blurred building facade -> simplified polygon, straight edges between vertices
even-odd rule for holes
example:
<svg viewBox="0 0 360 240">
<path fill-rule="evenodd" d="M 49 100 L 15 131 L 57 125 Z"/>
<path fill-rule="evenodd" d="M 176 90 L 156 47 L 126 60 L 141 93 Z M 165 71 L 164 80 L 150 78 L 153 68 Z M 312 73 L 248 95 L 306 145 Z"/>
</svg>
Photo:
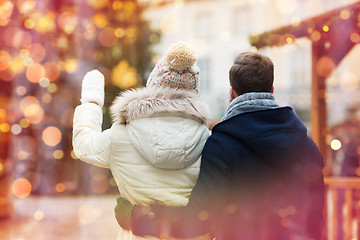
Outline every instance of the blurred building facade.
<svg viewBox="0 0 360 240">
<path fill-rule="evenodd" d="M 188 42 L 195 47 L 199 55 L 197 64 L 200 68 L 200 88 L 202 96 L 209 103 L 213 120 L 218 121 L 222 116 L 229 101 L 229 94 L 228 71 L 235 56 L 239 53 L 245 51 L 257 51 L 249 44 L 249 35 L 259 33 L 290 24 L 296 24 L 302 20 L 355 2 L 354 0 L 321 0 L 317 1 L 305 0 L 245 0 L 241 1 L 231 0 L 202 0 L 148 1 L 144 0 L 139 2 L 147 7 L 143 16 L 150 21 L 153 28 L 158 29 L 163 33 L 160 42 L 153 49 L 160 57 L 172 42 L 182 40 Z M 280 105 L 291 105 L 298 115 L 309 127 L 311 96 L 311 43 L 305 39 L 299 39 L 294 42 L 280 48 L 267 48 L 258 51 L 273 59 L 275 66 L 275 95 Z M 357 61 L 360 51 L 359 47 L 355 47 L 327 81 L 328 90 L 327 94 L 329 111 L 328 122 L 330 126 L 345 119 L 346 107 L 355 101 L 360 101 L 358 84 L 360 75 L 359 69 L 354 65 Z"/>
</svg>

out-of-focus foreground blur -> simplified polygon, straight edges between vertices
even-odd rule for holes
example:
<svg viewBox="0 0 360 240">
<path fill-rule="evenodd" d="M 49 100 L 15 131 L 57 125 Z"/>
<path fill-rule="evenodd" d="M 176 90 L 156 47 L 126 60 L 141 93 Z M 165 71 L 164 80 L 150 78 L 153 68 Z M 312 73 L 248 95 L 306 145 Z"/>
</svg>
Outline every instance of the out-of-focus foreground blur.
<svg viewBox="0 0 360 240">
<path fill-rule="evenodd" d="M 325 213 L 327 220 L 325 239 L 360 239 L 360 91 L 360 70 L 358 66 L 360 55 L 360 2 L 353 0 L 131 0 L 0 0 L 0 239 L 22 240 L 39 239 L 115 239 L 118 228 L 113 212 L 118 192 L 113 177 L 108 170 L 88 165 L 77 159 L 72 150 L 72 118 L 74 109 L 79 103 L 82 78 L 88 70 L 99 69 L 105 76 L 106 88 L 103 129 L 112 126 L 108 109 L 119 92 L 144 85 L 151 69 L 172 42 L 181 40 L 190 43 L 198 53 L 197 65 L 200 69 L 200 92 L 202 97 L 211 107 L 212 125 L 220 120 L 229 102 L 228 71 L 235 56 L 242 51 L 257 51 L 270 57 L 275 65 L 275 96 L 280 105 L 290 105 L 309 129 L 309 133 L 320 148 L 325 160 L 326 206 Z"/>
</svg>

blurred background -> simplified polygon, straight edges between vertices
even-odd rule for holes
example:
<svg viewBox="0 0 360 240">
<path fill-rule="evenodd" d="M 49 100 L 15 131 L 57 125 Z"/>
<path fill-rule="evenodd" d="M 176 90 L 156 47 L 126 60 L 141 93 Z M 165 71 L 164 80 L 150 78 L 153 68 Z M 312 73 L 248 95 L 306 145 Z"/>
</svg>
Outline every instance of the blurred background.
<svg viewBox="0 0 360 240">
<path fill-rule="evenodd" d="M 327 218 L 326 239 L 359 239 L 360 203 L 359 182 L 360 170 L 360 69 L 358 65 L 360 58 L 360 2 L 348 0 L 121 0 L 0 0 L 0 239 L 115 239 L 118 229 L 113 211 L 118 193 L 114 179 L 108 170 L 88 165 L 77 159 L 72 150 L 72 118 L 74 109 L 79 103 L 82 78 L 88 70 L 98 69 L 105 75 L 106 87 L 103 129 L 110 128 L 111 122 L 108 110 L 116 96 L 122 91 L 144 85 L 152 68 L 172 42 L 181 40 L 190 43 L 198 53 L 198 65 L 200 69 L 200 92 L 202 97 L 211 107 L 212 126 L 221 120 L 229 101 L 228 71 L 236 54 L 245 51 L 257 51 L 270 57 L 275 65 L 275 96 L 280 105 L 290 105 L 305 124 L 324 156 L 327 193 L 325 214 Z"/>
</svg>

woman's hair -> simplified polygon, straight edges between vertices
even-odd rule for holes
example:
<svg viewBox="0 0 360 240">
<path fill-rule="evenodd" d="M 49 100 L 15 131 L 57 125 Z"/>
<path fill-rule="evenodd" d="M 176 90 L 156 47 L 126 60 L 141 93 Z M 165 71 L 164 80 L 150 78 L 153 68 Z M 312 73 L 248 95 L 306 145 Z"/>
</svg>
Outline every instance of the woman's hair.
<svg viewBox="0 0 360 240">
<path fill-rule="evenodd" d="M 239 95 L 250 92 L 270 92 L 272 91 L 274 76 L 274 69 L 273 64 L 270 58 L 254 52 L 242 52 L 235 58 L 234 63 L 229 72 L 230 84 L 237 94 Z"/>
</svg>

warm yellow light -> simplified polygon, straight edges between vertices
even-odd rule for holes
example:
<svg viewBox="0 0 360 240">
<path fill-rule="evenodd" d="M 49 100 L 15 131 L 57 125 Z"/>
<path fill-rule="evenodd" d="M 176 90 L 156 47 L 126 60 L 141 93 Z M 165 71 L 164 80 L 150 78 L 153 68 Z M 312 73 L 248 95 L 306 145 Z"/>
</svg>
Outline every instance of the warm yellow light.
<svg viewBox="0 0 360 240">
<path fill-rule="evenodd" d="M 332 140 L 330 145 L 332 149 L 336 151 L 340 149 L 342 146 L 341 142 L 339 141 L 341 140 L 335 139 L 333 140 Z"/>
<path fill-rule="evenodd" d="M 360 42 L 360 35 L 357 33 L 355 32 L 350 35 L 350 39 L 353 43 L 357 43 Z"/>
<path fill-rule="evenodd" d="M 324 25 L 322 28 L 324 32 L 328 32 L 329 30 L 329 26 L 328 25 Z"/>
<path fill-rule="evenodd" d="M 22 121 L 21 119 L 19 123 L 22 128 L 25 128 L 29 127 L 30 123 L 31 122 L 27 119 L 22 119 Z"/>
<path fill-rule="evenodd" d="M 5 26 L 7 25 L 9 21 L 13 11 L 14 5 L 12 2 L 13 1 L 1 1 L 0 4 L 0 26 Z"/>
<path fill-rule="evenodd" d="M 6 109 L 0 108 L 0 119 L 3 118 L 5 118 L 7 116 L 7 112 Z"/>
<path fill-rule="evenodd" d="M 107 26 L 108 24 L 108 18 L 104 15 L 106 14 L 101 13 L 97 13 L 92 19 L 93 24 L 98 28 L 103 28 Z"/>
<path fill-rule="evenodd" d="M 51 93 L 55 93 L 58 89 L 57 85 L 55 83 L 51 83 L 48 87 L 47 90 Z"/>
<path fill-rule="evenodd" d="M 287 43 L 292 43 L 293 41 L 294 40 L 290 37 L 287 37 L 286 40 Z"/>
<path fill-rule="evenodd" d="M 0 131 L 4 133 L 5 133 L 9 132 L 11 128 L 9 123 L 4 123 L 0 124 Z"/>
<path fill-rule="evenodd" d="M 123 3 L 121 1 L 117 0 L 115 1 L 114 1 L 112 6 L 115 11 L 121 10 L 123 6 Z"/>
<path fill-rule="evenodd" d="M 14 57 L 16 58 L 12 58 L 8 63 L 9 69 L 15 74 L 19 74 L 23 72 L 25 68 L 24 61 L 23 63 L 23 58 L 19 57 Z"/>
<path fill-rule="evenodd" d="M 349 19 L 350 15 L 350 12 L 348 10 L 344 10 L 340 12 L 340 18 L 344 20 L 345 20 Z"/>
<path fill-rule="evenodd" d="M 56 192 L 59 192 L 60 193 L 65 191 L 66 189 L 66 185 L 63 183 L 60 183 L 56 184 L 55 188 Z"/>
<path fill-rule="evenodd" d="M 74 160 L 78 159 L 77 156 L 76 156 L 74 151 L 72 149 L 70 155 Z"/>
<path fill-rule="evenodd" d="M 136 68 L 130 67 L 127 61 L 126 60 L 122 60 L 113 70 L 111 74 L 112 83 L 122 89 L 128 89 L 133 87 L 137 85 L 139 79 Z"/>
<path fill-rule="evenodd" d="M 25 28 L 29 29 L 33 29 L 35 27 L 35 23 L 33 19 L 29 18 L 25 20 L 24 24 Z"/>
<path fill-rule="evenodd" d="M 99 9 L 103 8 L 107 6 L 109 2 L 109 0 L 86 0 L 87 4 L 88 4 L 94 8 L 95 9 Z"/>
<path fill-rule="evenodd" d="M 36 2 L 32 0 L 18 0 L 17 3 L 17 7 L 20 13 L 25 14 L 27 14 L 34 10 L 36 5 Z"/>
<path fill-rule="evenodd" d="M 114 31 L 115 35 L 117 38 L 121 38 L 125 36 L 125 32 L 123 28 L 116 28 Z"/>
<path fill-rule="evenodd" d="M 73 73 L 78 69 L 79 65 L 79 63 L 77 59 L 68 59 L 65 63 L 65 71 L 68 73 Z"/>
<path fill-rule="evenodd" d="M 58 18 L 58 24 L 59 26 L 65 33 L 70 34 L 75 30 L 77 23 L 77 18 L 74 13 L 70 12 L 63 12 Z"/>
<path fill-rule="evenodd" d="M 61 150 L 55 150 L 53 154 L 54 158 L 57 159 L 62 159 L 64 156 L 64 152 Z"/>
<path fill-rule="evenodd" d="M 174 6 L 178 8 L 181 8 L 184 4 L 184 0 L 174 0 Z"/>
</svg>

